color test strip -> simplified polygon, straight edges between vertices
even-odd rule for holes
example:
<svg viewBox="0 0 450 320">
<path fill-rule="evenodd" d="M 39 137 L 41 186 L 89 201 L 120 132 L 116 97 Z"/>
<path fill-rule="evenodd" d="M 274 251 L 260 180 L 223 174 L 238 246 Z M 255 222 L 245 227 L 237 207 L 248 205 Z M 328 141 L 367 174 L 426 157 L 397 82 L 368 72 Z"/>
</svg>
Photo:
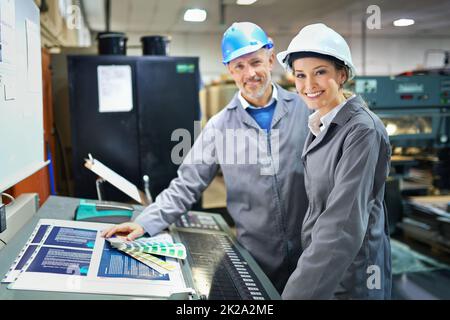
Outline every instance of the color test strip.
<svg viewBox="0 0 450 320">
<path fill-rule="evenodd" d="M 131 257 L 137 260 L 153 269 L 159 273 L 165 275 L 163 274 L 168 274 L 170 270 L 168 270 L 149 260 L 144 258 L 137 253 L 131 252 L 129 252 L 121 250 L 122 251 Z"/>
<path fill-rule="evenodd" d="M 152 243 L 148 244 L 141 242 L 142 243 L 136 242 L 132 242 L 130 243 L 125 243 L 117 244 L 117 248 L 121 250 L 125 250 L 135 252 L 141 252 L 159 255 L 165 256 L 182 259 L 186 259 L 186 250 L 184 245 L 180 243 L 172 243 L 168 244 L 164 243 Z"/>
<path fill-rule="evenodd" d="M 124 252 L 134 257 L 138 257 L 145 260 L 149 261 L 167 270 L 172 271 L 176 269 L 176 266 L 158 258 L 150 254 L 142 253 L 138 252 L 134 252 L 126 250 L 121 250 Z"/>
</svg>

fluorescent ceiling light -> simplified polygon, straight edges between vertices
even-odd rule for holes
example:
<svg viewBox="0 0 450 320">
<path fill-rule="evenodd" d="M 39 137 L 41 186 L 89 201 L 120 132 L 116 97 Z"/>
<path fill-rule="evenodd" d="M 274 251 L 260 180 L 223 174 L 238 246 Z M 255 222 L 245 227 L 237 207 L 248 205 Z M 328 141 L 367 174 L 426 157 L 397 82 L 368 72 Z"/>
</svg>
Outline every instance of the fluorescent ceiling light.
<svg viewBox="0 0 450 320">
<path fill-rule="evenodd" d="M 205 21 L 207 16 L 207 12 L 205 10 L 201 9 L 187 9 L 185 12 L 184 16 L 184 20 L 190 22 L 201 22 Z"/>
<path fill-rule="evenodd" d="M 250 5 L 256 2 L 258 0 L 237 0 L 236 3 L 236 4 L 241 5 Z"/>
<path fill-rule="evenodd" d="M 398 19 L 393 22 L 394 26 L 400 27 L 413 25 L 416 22 L 412 19 Z"/>
</svg>

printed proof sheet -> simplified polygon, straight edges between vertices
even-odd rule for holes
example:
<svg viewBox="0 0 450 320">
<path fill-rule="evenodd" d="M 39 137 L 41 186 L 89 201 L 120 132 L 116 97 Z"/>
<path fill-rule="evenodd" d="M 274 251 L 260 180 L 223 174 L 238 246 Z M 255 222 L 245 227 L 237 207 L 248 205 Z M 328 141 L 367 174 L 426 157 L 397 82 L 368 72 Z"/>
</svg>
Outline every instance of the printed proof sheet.
<svg viewBox="0 0 450 320">
<path fill-rule="evenodd" d="M 165 261 L 173 266 L 171 271 L 163 274 L 147 265 L 112 247 L 110 243 L 100 236 L 101 231 L 112 225 L 106 224 L 59 220 L 41 219 L 27 243 L 20 253 L 2 282 L 10 283 L 8 289 L 32 290 L 65 292 L 145 296 L 166 298 L 174 293 L 190 291 L 186 287 L 178 260 L 170 257 L 164 257 Z M 155 239 L 164 242 L 173 242 L 172 237 L 167 233 L 159 234 Z"/>
</svg>

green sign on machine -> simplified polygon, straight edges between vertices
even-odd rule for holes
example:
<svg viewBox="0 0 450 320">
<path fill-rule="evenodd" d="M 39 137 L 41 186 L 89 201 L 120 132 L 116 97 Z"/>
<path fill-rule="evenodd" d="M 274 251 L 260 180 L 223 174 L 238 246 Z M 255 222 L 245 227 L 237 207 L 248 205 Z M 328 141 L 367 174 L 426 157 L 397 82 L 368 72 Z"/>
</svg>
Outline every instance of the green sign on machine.
<svg viewBox="0 0 450 320">
<path fill-rule="evenodd" d="M 195 65 L 193 64 L 178 64 L 176 65 L 177 73 L 194 73 L 195 71 Z"/>
</svg>

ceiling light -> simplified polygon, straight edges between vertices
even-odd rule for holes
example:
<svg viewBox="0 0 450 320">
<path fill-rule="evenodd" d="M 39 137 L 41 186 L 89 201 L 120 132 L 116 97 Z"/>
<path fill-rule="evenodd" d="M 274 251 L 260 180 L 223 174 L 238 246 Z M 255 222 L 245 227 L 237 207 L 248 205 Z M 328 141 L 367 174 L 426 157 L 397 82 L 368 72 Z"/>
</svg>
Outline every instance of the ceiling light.
<svg viewBox="0 0 450 320">
<path fill-rule="evenodd" d="M 256 2 L 258 0 L 237 0 L 236 3 L 236 4 L 241 5 L 250 5 Z"/>
<path fill-rule="evenodd" d="M 207 16 L 207 12 L 205 10 L 201 9 L 187 9 L 185 12 L 184 17 L 184 21 L 195 22 L 201 22 L 205 21 Z"/>
<path fill-rule="evenodd" d="M 416 22 L 412 19 L 405 19 L 401 18 L 403 19 L 398 19 L 393 22 L 394 26 L 400 27 L 413 25 Z"/>
</svg>

